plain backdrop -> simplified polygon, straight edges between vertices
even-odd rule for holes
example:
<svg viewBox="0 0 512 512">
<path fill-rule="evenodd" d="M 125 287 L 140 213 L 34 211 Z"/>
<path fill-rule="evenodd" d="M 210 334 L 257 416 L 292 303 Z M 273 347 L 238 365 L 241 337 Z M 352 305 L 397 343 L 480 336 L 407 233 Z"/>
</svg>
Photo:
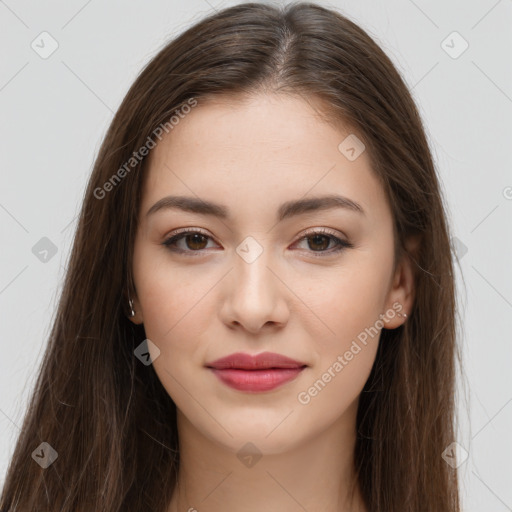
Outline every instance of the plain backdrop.
<svg viewBox="0 0 512 512">
<path fill-rule="evenodd" d="M 100 144 L 115 111 L 139 71 L 167 41 L 210 12 L 238 3 L 207 0 L 102 1 L 86 0 L 32 2 L 21 0 L 0 0 L 0 147 L 1 151 L 0 206 L 1 238 L 0 284 L 0 310 L 2 330 L 0 366 L 0 485 L 4 478 L 55 311 L 83 193 Z M 339 0 L 319 4 L 336 8 L 364 28 L 387 52 L 409 85 L 422 114 L 448 206 L 454 249 L 461 261 L 457 271 L 458 297 L 463 321 L 460 333 L 469 403 L 461 386 L 458 401 L 461 420 L 457 442 L 469 455 L 460 466 L 464 511 L 503 512 L 512 510 L 512 370 L 512 236 L 512 159 L 511 155 L 512 133 L 512 0 L 453 1 L 399 0 Z"/>
</svg>

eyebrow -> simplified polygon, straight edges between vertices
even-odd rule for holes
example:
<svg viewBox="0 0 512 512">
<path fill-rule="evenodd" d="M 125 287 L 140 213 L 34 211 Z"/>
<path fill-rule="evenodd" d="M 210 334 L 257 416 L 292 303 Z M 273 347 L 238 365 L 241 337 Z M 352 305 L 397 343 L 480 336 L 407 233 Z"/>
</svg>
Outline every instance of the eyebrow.
<svg viewBox="0 0 512 512">
<path fill-rule="evenodd" d="M 365 215 L 364 209 L 356 202 L 346 197 L 338 195 L 328 195 L 324 196 L 289 201 L 284 203 L 279 207 L 276 220 L 281 221 L 299 215 L 311 212 L 338 208 L 342 208 Z M 146 217 L 151 215 L 159 211 L 169 209 L 177 209 L 188 212 L 204 215 L 209 215 L 223 219 L 230 219 L 230 214 L 229 209 L 225 206 L 217 203 L 200 199 L 195 197 L 181 196 L 166 196 L 155 203 L 146 213 Z"/>
</svg>

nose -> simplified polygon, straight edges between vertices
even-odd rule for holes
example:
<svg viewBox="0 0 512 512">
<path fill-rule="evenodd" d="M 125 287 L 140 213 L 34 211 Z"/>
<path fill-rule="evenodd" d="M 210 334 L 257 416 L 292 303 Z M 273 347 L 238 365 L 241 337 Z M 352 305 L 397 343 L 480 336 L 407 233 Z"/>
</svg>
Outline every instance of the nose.
<svg viewBox="0 0 512 512">
<path fill-rule="evenodd" d="M 259 333 L 264 327 L 283 328 L 289 320 L 289 301 L 291 293 L 287 287 L 283 278 L 272 267 L 277 267 L 267 255 L 271 252 L 264 250 L 255 261 L 249 262 L 236 254 L 234 260 L 234 267 L 224 281 L 224 298 L 221 309 L 222 321 L 232 329 L 243 329 L 252 334 Z"/>
</svg>

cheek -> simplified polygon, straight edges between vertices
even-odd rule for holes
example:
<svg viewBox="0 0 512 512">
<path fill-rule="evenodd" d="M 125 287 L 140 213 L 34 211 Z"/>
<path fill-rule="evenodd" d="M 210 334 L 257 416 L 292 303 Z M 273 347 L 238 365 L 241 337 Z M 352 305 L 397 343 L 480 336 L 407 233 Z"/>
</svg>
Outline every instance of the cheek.
<svg viewBox="0 0 512 512">
<path fill-rule="evenodd" d="M 187 410 L 190 404 L 190 396 L 201 396 L 203 374 L 199 370 L 203 363 L 204 342 L 208 324 L 215 313 L 214 306 L 207 293 L 216 283 L 214 276 L 200 275 L 190 270 L 182 271 L 171 266 L 165 256 L 153 248 L 144 247 L 134 253 L 134 277 L 139 301 L 142 305 L 143 320 L 146 337 L 156 345 L 160 352 L 158 357 L 153 357 L 153 366 L 161 383 L 178 407 Z"/>
<path fill-rule="evenodd" d="M 330 341 L 327 351 L 341 349 L 354 338 L 358 336 L 364 329 L 373 326 L 383 311 L 390 276 L 392 269 L 392 258 L 371 250 L 356 252 L 344 261 L 344 265 L 332 272 L 328 279 L 308 293 L 309 300 L 305 301 L 318 315 L 329 329 L 323 331 L 331 334 L 326 337 L 321 337 Z"/>
<path fill-rule="evenodd" d="M 331 287 L 332 293 L 325 298 L 327 316 L 326 320 L 337 334 L 344 334 L 343 338 L 356 336 L 360 331 L 377 320 L 381 308 L 385 282 L 376 274 L 371 272 L 375 269 L 367 269 L 367 272 L 347 273 L 341 276 L 336 286 Z"/>
<path fill-rule="evenodd" d="M 315 295 L 315 304 L 312 308 L 323 321 L 322 327 L 318 327 L 319 321 L 312 320 L 308 331 L 313 334 L 316 328 L 317 333 L 313 347 L 317 354 L 316 363 L 313 369 L 296 398 L 298 410 L 305 412 L 301 417 L 306 423 L 303 427 L 314 429 L 318 427 L 311 418 L 322 418 L 321 422 L 327 424 L 333 422 L 352 407 L 357 408 L 357 400 L 368 378 L 376 357 L 382 324 L 378 321 L 385 295 L 388 280 L 387 265 L 376 265 L 374 259 L 371 255 L 367 257 L 358 257 L 358 265 L 348 265 L 335 274 L 334 278 Z M 331 330 L 326 331 L 324 324 Z M 325 332 L 331 333 L 325 337 Z"/>
<path fill-rule="evenodd" d="M 147 245 L 139 248 L 136 246 L 134 257 L 134 277 L 139 301 L 142 306 L 143 322 L 147 337 L 157 345 L 163 354 L 179 351 L 192 353 L 214 312 L 212 303 L 207 294 L 218 279 L 212 272 L 201 272 L 198 268 L 180 269 L 171 265 L 164 252 Z"/>
<path fill-rule="evenodd" d="M 327 415 L 326 421 L 333 420 L 350 406 L 360 394 L 369 375 L 375 360 L 383 324 L 380 316 L 383 311 L 393 263 L 392 245 L 383 240 L 363 249 L 356 250 L 340 269 L 332 274 L 330 281 L 317 292 L 315 310 L 334 334 L 316 337 L 317 363 L 309 381 L 302 390 L 302 400 L 298 397 L 298 402 L 315 417 L 317 413 Z"/>
</svg>

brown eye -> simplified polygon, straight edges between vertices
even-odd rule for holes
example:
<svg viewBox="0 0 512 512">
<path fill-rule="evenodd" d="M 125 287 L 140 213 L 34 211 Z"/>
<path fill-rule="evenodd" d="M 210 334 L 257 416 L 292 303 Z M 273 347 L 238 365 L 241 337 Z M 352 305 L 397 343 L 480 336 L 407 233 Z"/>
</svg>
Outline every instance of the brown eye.
<svg viewBox="0 0 512 512">
<path fill-rule="evenodd" d="M 347 248 L 353 247 L 353 244 L 336 236 L 332 233 L 324 229 L 311 232 L 305 234 L 298 242 L 299 243 L 307 240 L 307 251 L 311 253 L 315 256 L 328 256 L 341 251 Z M 334 243 L 334 247 L 328 248 L 332 241 Z"/>
<path fill-rule="evenodd" d="M 173 236 L 164 241 L 162 245 L 166 246 L 169 250 L 181 253 L 200 252 L 207 248 L 207 242 L 212 238 L 199 231 L 184 231 Z M 183 241 L 181 248 L 178 244 Z"/>
<path fill-rule="evenodd" d="M 325 235 L 315 235 L 306 237 L 311 242 L 308 242 L 308 247 L 315 251 L 320 250 L 326 250 L 333 239 L 333 237 L 329 237 Z"/>
<path fill-rule="evenodd" d="M 205 249 L 204 244 L 206 240 L 207 237 L 203 235 L 196 233 L 191 234 L 185 235 L 185 239 L 187 247 L 191 249 L 196 250 Z"/>
<path fill-rule="evenodd" d="M 307 240 L 307 247 L 306 251 L 316 257 L 327 256 L 340 252 L 344 249 L 354 247 L 351 243 L 338 237 L 326 230 L 317 230 L 306 234 L 296 243 L 301 243 Z M 194 230 L 185 230 L 170 237 L 161 244 L 173 252 L 194 256 L 199 256 L 207 247 L 208 241 L 213 240 L 210 236 L 200 231 Z M 333 247 L 329 246 L 333 243 Z"/>
</svg>

